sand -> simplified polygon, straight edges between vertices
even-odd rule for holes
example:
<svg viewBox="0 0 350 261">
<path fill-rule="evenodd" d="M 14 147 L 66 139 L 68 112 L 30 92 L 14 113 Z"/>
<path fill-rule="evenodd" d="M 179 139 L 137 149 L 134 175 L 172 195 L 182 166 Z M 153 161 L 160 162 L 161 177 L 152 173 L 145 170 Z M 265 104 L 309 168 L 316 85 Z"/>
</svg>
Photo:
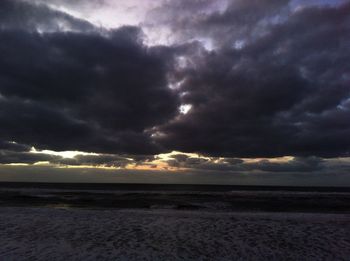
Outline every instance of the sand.
<svg viewBox="0 0 350 261">
<path fill-rule="evenodd" d="M 0 207 L 0 260 L 140 260 L 349 260 L 350 254 L 350 214 L 282 213 L 243 213 L 171 210 L 110 209 L 102 210 L 41 208 L 25 207 Z"/>
</svg>

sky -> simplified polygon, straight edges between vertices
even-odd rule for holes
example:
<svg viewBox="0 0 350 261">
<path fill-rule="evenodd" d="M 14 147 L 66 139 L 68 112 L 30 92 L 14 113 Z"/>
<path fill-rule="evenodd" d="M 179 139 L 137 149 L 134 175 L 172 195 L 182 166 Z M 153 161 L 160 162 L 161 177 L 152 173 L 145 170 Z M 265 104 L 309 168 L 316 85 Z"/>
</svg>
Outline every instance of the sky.
<svg viewBox="0 0 350 261">
<path fill-rule="evenodd" d="M 350 186 L 350 0 L 344 0 L 161 0 L 0 0 L 0 181 L 170 183 L 258 185 Z"/>
</svg>

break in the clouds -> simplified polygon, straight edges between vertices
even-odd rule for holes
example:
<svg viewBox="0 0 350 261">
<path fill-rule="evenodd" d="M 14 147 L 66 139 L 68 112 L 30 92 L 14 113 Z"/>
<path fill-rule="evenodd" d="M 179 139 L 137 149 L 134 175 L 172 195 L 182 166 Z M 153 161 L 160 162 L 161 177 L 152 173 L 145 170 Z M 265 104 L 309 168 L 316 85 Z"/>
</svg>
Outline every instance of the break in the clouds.
<svg viewBox="0 0 350 261">
<path fill-rule="evenodd" d="M 291 173 L 343 171 L 350 149 L 350 1 L 252 0 L 142 1 L 82 0 L 76 1 L 54 0 L 2 0 L 0 5 L 0 164 L 35 164 L 42 162 L 56 166 L 94 166 L 178 170 L 242 172 Z M 67 157 L 47 151 L 75 151 L 74 157 Z M 169 154 L 172 150 L 181 152 Z"/>
</svg>

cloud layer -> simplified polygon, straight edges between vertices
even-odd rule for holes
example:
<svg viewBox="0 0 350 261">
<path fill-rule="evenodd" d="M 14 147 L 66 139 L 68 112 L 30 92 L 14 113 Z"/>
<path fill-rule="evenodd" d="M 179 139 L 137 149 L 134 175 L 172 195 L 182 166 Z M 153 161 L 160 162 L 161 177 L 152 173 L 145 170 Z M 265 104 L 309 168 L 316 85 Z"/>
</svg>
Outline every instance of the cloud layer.
<svg viewBox="0 0 350 261">
<path fill-rule="evenodd" d="M 161 161 L 171 167 L 189 169 L 219 171 L 311 172 L 323 169 L 325 158 L 349 157 L 350 150 L 350 1 L 314 1 L 306 5 L 303 1 L 277 0 L 250 1 L 236 0 L 161 1 L 141 2 L 136 0 L 126 4 L 106 0 L 92 1 L 35 1 L 5 0 L 0 2 L 0 151 L 1 164 L 47 162 L 60 165 L 98 165 L 124 167 L 129 164 L 153 166 L 157 154 L 178 151 L 186 153 L 200 153 L 201 157 L 191 157 L 185 154 Z M 99 156 L 80 155 L 69 159 L 43 153 L 32 154 L 32 146 L 39 150 L 100 152 Z M 274 163 L 264 160 L 248 163 L 240 158 L 268 158 L 294 156 L 288 162 Z M 112 16 L 119 12 L 130 16 Z"/>
<path fill-rule="evenodd" d="M 34 25 L 28 30 L 22 26 L 29 24 L 25 15 L 19 24 L 14 22 L 0 31 L 0 48 L 3 58 L 0 62 L 0 88 L 1 98 L 0 107 L 1 137 L 6 141 L 14 141 L 43 149 L 66 150 L 78 150 L 98 152 L 131 153 L 139 154 L 159 152 L 158 145 L 154 144 L 144 132 L 148 128 L 163 123 L 176 114 L 178 109 L 178 99 L 175 93 L 167 87 L 167 74 L 170 67 L 167 51 L 156 48 L 148 48 L 142 44 L 140 29 L 135 27 L 124 27 L 114 30 L 85 32 L 85 26 L 83 32 L 60 32 L 40 33 Z M 53 12 L 41 5 L 32 7 L 33 11 L 27 10 L 27 4 L 23 4 L 22 9 L 32 13 L 39 21 L 48 15 L 56 16 L 58 22 L 63 13 Z M 7 6 L 21 10 L 19 2 L 10 1 Z M 8 19 L 4 17 L 6 25 Z"/>
<path fill-rule="evenodd" d="M 249 16 L 240 18 L 232 13 L 239 10 L 237 1 L 224 13 L 207 16 L 202 23 L 195 25 L 208 29 L 207 35 L 212 33 L 216 35 L 221 47 L 212 51 L 204 51 L 186 57 L 186 65 L 177 72 L 181 81 L 180 91 L 183 103 L 192 105 L 191 111 L 184 117 L 178 118 L 160 127 L 159 131 L 163 133 L 158 141 L 173 149 L 189 152 L 194 151 L 217 156 L 223 155 L 239 157 L 271 157 L 288 155 L 333 157 L 350 155 L 350 141 L 347 137 L 350 133 L 350 95 L 350 62 L 349 44 L 350 40 L 350 3 L 336 7 L 310 7 L 293 12 L 279 22 L 270 24 L 270 8 L 274 11 L 283 5 L 281 1 L 268 1 L 270 5 L 257 1 L 241 4 L 240 8 L 249 9 L 242 13 Z M 226 38 L 227 31 L 241 26 L 240 22 L 244 23 L 244 35 L 253 35 L 242 40 L 238 47 L 234 40 L 237 36 L 230 34 Z M 266 6 L 266 11 L 256 15 L 248 15 L 250 10 L 263 10 Z M 258 35 L 254 33 L 261 23 L 265 26 Z"/>
</svg>

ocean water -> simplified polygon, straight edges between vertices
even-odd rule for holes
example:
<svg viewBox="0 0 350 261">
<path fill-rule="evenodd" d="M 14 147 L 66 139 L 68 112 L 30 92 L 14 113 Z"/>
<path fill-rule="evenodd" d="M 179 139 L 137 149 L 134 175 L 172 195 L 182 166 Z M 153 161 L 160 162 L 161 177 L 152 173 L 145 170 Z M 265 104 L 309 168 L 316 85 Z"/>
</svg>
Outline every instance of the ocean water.
<svg viewBox="0 0 350 261">
<path fill-rule="evenodd" d="M 0 187 L 0 260 L 190 260 L 347 260 L 350 255 L 350 191 L 345 188 L 326 188 L 264 187 L 177 185 L 127 184 L 70 184 L 2 183 Z"/>
<path fill-rule="evenodd" d="M 119 183 L 40 183 L 18 182 L 0 182 L 0 189 L 7 188 L 28 188 L 51 189 L 81 190 L 98 190 L 143 191 L 183 191 L 216 192 L 241 191 L 277 191 L 322 192 L 350 192 L 350 187 L 313 187 L 305 186 L 301 187 L 293 186 L 251 186 L 229 185 L 209 185 L 187 184 L 141 184 Z"/>
<path fill-rule="evenodd" d="M 350 213 L 350 188 L 308 187 L 278 187 L 256 186 L 231 186 L 209 185 L 171 185 L 149 184 L 61 184 L 53 183 L 0 183 L 0 206 L 70 208 L 107 209 L 143 209 L 147 210 L 162 209 L 201 211 L 242 212 L 293 212 L 316 213 Z"/>
</svg>

